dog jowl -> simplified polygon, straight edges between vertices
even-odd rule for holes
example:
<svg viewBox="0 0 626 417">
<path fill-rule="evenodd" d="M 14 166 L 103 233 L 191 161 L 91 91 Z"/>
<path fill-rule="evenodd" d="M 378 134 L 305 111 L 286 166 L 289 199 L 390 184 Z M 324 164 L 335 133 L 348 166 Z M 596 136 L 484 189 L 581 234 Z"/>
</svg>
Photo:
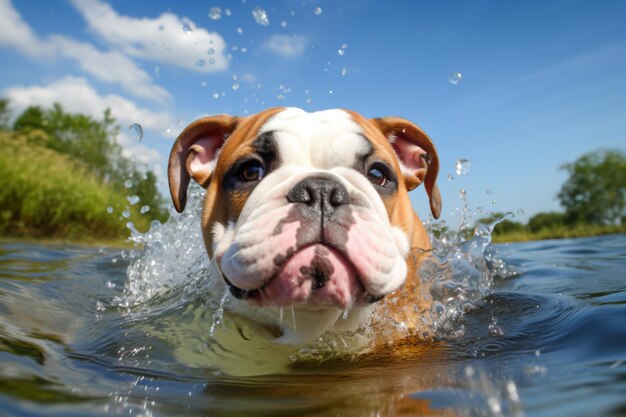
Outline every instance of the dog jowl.
<svg viewBox="0 0 626 417">
<path fill-rule="evenodd" d="M 413 249 L 428 250 L 430 245 L 426 231 L 411 206 L 407 193 L 422 184 L 428 195 L 433 216 L 438 218 L 441 208 L 441 198 L 435 182 L 438 170 L 438 157 L 433 143 L 423 131 L 407 120 L 393 117 L 368 119 L 348 110 L 329 110 L 311 113 L 295 108 L 275 108 L 244 118 L 221 115 L 196 120 L 182 132 L 171 150 L 168 172 L 171 195 L 178 212 L 185 209 L 187 189 L 191 178 L 206 189 L 202 218 L 204 242 L 216 274 L 215 292 L 228 288 L 232 296 L 227 308 L 258 322 L 283 327 L 282 331 L 306 333 L 310 336 L 340 327 L 353 327 L 368 319 L 372 306 L 410 281 L 416 282 L 416 265 L 407 259 Z M 291 308 L 298 314 L 316 316 L 315 331 L 288 329 L 278 321 L 281 308 Z"/>
</svg>

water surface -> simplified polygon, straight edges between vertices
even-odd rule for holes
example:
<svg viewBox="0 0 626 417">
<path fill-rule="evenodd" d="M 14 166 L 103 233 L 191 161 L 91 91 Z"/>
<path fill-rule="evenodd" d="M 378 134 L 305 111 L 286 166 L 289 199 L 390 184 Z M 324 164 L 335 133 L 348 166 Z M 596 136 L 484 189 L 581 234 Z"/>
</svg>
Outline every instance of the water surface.
<svg viewBox="0 0 626 417">
<path fill-rule="evenodd" d="M 163 277 L 177 275 L 180 282 L 181 265 L 167 265 L 139 251 L 120 254 L 120 250 L 5 242 L 0 245 L 0 415 L 78 415 L 212 416 L 299 415 L 380 416 L 389 415 L 531 416 L 626 416 L 626 235 L 604 237 L 496 245 L 497 256 L 487 257 L 487 265 L 502 260 L 517 274 L 499 274 L 495 265 L 490 265 L 489 287 L 467 305 L 463 314 L 450 314 L 439 325 L 442 341 L 408 346 L 387 360 L 335 361 L 294 366 L 287 373 L 259 376 L 232 376 L 215 364 L 201 362 L 212 346 L 208 328 L 214 323 L 215 304 L 201 295 L 201 281 L 186 287 Z M 206 265 L 200 263 L 183 271 L 192 282 Z M 167 227 L 153 233 L 167 244 Z M 218 322 L 215 331 L 228 331 L 228 320 Z M 155 286 L 148 287 L 145 274 L 154 274 Z M 178 245 L 190 257 L 200 256 L 194 250 Z M 459 304 L 443 304 L 448 313 Z M 164 255 L 152 247 L 154 255 Z"/>
</svg>

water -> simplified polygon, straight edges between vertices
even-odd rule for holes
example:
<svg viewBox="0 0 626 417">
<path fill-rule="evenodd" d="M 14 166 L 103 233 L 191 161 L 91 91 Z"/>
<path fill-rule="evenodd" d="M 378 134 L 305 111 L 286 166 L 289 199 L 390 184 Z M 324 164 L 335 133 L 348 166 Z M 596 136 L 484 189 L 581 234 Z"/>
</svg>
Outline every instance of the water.
<svg viewBox="0 0 626 417">
<path fill-rule="evenodd" d="M 269 24 L 269 20 L 267 14 L 267 13 L 263 8 L 259 7 L 255 7 L 253 11 L 252 12 L 253 17 L 257 24 L 264 26 L 268 26 Z"/>
<path fill-rule="evenodd" d="M 208 15 L 211 20 L 220 20 L 222 16 L 222 12 L 220 8 L 218 7 L 211 7 L 209 10 L 209 11 Z"/>
<path fill-rule="evenodd" d="M 378 415 L 551 416 L 626 415 L 626 235 L 498 245 L 490 245 L 490 227 L 479 228 L 469 241 L 436 225 L 430 227 L 435 235 L 435 261 L 423 266 L 426 279 L 433 284 L 433 309 L 424 315 L 424 327 L 431 336 L 401 344 L 384 356 L 351 358 L 333 355 L 358 340 L 367 340 L 367 330 L 339 337 L 329 336 L 302 349 L 262 342 L 263 331 L 220 312 L 229 302 L 225 293 L 210 297 L 204 290 L 210 277 L 197 223 L 199 200 L 192 195 L 189 210 L 143 235 L 135 232 L 133 239 L 146 245 L 145 251 L 3 241 L 0 246 L 0 415 L 131 415 L 154 416 L 214 415 L 222 416 L 305 415 L 374 416 Z M 241 349 L 242 337 L 259 341 L 256 351 Z M 290 309 L 284 309 L 283 320 L 297 320 Z M 388 330 L 405 331 L 402 323 L 394 323 Z"/>
<path fill-rule="evenodd" d="M 449 83 L 453 85 L 458 85 L 463 79 L 463 77 L 461 73 L 459 72 L 454 72 L 450 74 L 449 73 L 448 79 Z"/>
</svg>

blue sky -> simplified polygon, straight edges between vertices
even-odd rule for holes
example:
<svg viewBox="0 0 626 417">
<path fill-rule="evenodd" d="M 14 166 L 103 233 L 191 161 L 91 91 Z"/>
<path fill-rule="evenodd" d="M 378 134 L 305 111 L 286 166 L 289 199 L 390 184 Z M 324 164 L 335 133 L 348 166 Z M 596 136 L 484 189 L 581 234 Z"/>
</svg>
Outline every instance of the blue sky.
<svg viewBox="0 0 626 417">
<path fill-rule="evenodd" d="M 74 0 L 47 2 L 23 2 L 0 0 L 0 93 L 11 99 L 15 113 L 32 104 L 48 105 L 58 100 L 69 110 L 98 115 L 109 106 L 124 129 L 118 139 L 128 154 L 158 170 L 164 178 L 166 159 L 174 136 L 195 118 L 214 113 L 250 114 L 272 106 L 297 106 L 310 111 L 336 107 L 353 109 L 369 117 L 395 115 L 413 120 L 432 137 L 438 149 L 442 165 L 439 181 L 444 203 L 443 217 L 451 220 L 462 206 L 458 190 L 466 189 L 470 210 L 526 212 L 516 217 L 523 221 L 536 212 L 560 209 L 555 196 L 566 176 L 558 167 L 588 151 L 603 148 L 626 149 L 626 2 L 616 1 L 445 2 L 383 1 L 262 1 L 240 0 L 196 2 Z M 411 197 L 420 215 L 427 214 L 426 196 L 417 190 Z M 457 176 L 454 162 L 461 157 L 471 161 L 471 173 Z M 134 122 L 142 125 L 146 134 L 140 142 L 125 128 Z M 252 15 L 258 6 L 266 12 L 268 25 L 259 24 Z M 220 8 L 221 18 L 214 20 L 208 16 L 210 7 Z M 462 80 L 456 84 L 449 82 L 450 73 L 461 72 Z"/>
</svg>

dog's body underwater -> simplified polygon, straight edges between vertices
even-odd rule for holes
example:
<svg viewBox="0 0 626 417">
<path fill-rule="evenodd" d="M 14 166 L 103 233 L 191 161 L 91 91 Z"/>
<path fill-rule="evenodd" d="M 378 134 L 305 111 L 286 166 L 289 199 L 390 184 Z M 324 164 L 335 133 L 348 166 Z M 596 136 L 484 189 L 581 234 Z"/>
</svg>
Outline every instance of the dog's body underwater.
<svg viewBox="0 0 626 417">
<path fill-rule="evenodd" d="M 187 189 L 192 178 L 207 190 L 203 205 L 202 228 L 206 249 L 211 262 L 216 298 L 230 291 L 226 309 L 274 329 L 278 340 L 284 343 L 299 343 L 313 339 L 328 331 L 354 329 L 369 320 L 374 306 L 382 304 L 390 316 L 401 315 L 403 320 L 418 320 L 419 300 L 403 298 L 398 290 L 404 285 L 419 286 L 417 273 L 420 257 L 408 255 L 428 253 L 430 242 L 424 226 L 411 207 L 408 192 L 424 183 L 434 218 L 440 215 L 441 199 L 435 182 L 438 171 L 438 157 L 434 145 L 425 133 L 409 121 L 399 118 L 366 119 L 356 113 L 344 110 L 329 110 L 311 113 L 295 108 L 274 108 L 249 117 L 240 118 L 224 115 L 208 117 L 195 121 L 182 132 L 171 150 L 168 172 L 171 195 L 178 212 L 185 209 Z M 297 316 L 298 327 L 281 317 L 285 308 Z"/>
</svg>

